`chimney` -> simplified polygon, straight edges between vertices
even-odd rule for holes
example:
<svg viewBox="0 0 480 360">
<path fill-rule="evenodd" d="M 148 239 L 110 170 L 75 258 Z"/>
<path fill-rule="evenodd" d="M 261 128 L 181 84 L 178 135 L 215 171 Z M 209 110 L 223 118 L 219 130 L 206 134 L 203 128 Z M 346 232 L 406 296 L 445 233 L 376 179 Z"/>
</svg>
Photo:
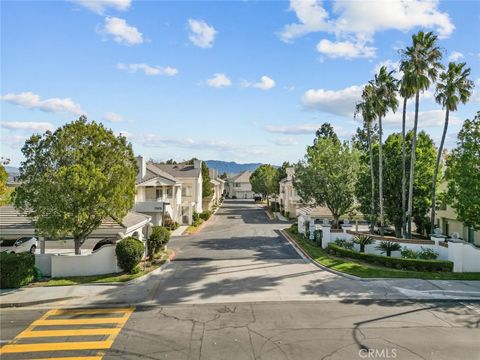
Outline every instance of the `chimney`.
<svg viewBox="0 0 480 360">
<path fill-rule="evenodd" d="M 287 180 L 292 180 L 293 177 L 295 172 L 295 168 L 293 167 L 288 167 L 287 169 L 286 167 Z"/>
<path fill-rule="evenodd" d="M 211 179 L 217 179 L 218 177 L 218 170 L 213 168 L 209 168 L 209 175 Z"/>
<path fill-rule="evenodd" d="M 138 171 L 136 180 L 139 181 L 145 176 L 146 172 L 146 163 L 144 158 L 140 155 L 136 157 Z"/>
<path fill-rule="evenodd" d="M 193 164 L 195 169 L 200 169 L 201 167 L 202 161 L 200 160 L 193 160 Z"/>
</svg>

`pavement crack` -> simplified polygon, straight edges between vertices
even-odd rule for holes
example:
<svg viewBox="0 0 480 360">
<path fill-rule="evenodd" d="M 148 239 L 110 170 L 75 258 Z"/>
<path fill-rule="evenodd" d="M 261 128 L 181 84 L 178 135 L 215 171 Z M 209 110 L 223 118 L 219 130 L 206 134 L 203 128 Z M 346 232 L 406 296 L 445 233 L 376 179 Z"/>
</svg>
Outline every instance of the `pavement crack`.
<svg viewBox="0 0 480 360">
<path fill-rule="evenodd" d="M 394 342 L 388 340 L 382 337 L 381 339 L 389 343 L 405 350 L 412 354 L 417 356 L 421 359 L 425 360 L 427 359 L 423 356 L 404 346 L 402 346 Z"/>
<path fill-rule="evenodd" d="M 345 348 L 352 345 L 355 345 L 355 343 L 349 343 L 347 344 L 342 346 L 338 348 L 330 353 L 323 356 L 320 360 L 324 360 L 332 356 L 340 351 Z"/>
</svg>

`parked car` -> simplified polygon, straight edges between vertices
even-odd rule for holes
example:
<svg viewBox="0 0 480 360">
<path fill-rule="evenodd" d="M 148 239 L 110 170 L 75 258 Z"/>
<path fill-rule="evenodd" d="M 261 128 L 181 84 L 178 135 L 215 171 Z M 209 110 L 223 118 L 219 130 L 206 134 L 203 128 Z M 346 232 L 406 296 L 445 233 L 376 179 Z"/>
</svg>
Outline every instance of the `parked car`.
<svg viewBox="0 0 480 360">
<path fill-rule="evenodd" d="M 37 246 L 37 239 L 34 237 L 21 237 L 17 239 L 0 239 L 0 252 L 17 253 L 22 253 L 26 252 L 35 253 Z"/>
</svg>

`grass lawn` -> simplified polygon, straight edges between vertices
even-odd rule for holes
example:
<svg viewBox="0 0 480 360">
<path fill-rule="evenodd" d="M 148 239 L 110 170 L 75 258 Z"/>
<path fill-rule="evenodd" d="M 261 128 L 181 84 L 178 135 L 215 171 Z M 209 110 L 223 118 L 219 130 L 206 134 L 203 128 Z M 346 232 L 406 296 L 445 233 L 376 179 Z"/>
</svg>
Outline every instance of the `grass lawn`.
<svg viewBox="0 0 480 360">
<path fill-rule="evenodd" d="M 357 260 L 337 257 L 326 253 L 322 248 L 318 247 L 308 240 L 304 239 L 301 235 L 293 234 L 287 229 L 285 230 L 294 239 L 313 260 L 322 265 L 337 271 L 363 278 L 413 278 L 433 280 L 480 280 L 480 273 L 464 273 L 442 272 L 428 272 L 412 271 L 393 269 L 374 265 Z"/>
<path fill-rule="evenodd" d="M 41 281 L 30 284 L 29 287 L 62 286 L 95 283 L 107 283 L 126 282 L 145 275 L 161 266 L 161 265 L 165 263 L 172 251 L 168 250 L 160 253 L 153 263 L 142 261 L 139 266 L 141 270 L 137 273 L 133 274 L 125 273 L 120 273 L 99 275 L 58 278 L 51 279 L 47 281 Z"/>
</svg>

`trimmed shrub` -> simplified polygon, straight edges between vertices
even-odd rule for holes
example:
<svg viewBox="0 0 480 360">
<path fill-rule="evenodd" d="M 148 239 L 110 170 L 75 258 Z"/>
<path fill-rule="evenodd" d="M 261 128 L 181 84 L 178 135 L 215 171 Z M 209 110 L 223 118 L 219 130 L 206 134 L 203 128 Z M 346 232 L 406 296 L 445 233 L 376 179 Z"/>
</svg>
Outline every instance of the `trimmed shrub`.
<svg viewBox="0 0 480 360">
<path fill-rule="evenodd" d="M 10 253 L 2 252 L 0 255 L 0 288 L 4 289 L 13 288 L 18 288 L 27 285 L 33 281 L 36 275 L 35 266 L 35 259 L 34 254 L 28 253 Z"/>
<path fill-rule="evenodd" d="M 199 218 L 205 221 L 209 219 L 211 217 L 212 213 L 211 211 L 206 210 L 199 214 Z"/>
<path fill-rule="evenodd" d="M 298 235 L 298 223 L 293 223 L 288 230 L 289 230 L 289 232 L 296 235 L 297 233 Z"/>
<path fill-rule="evenodd" d="M 344 239 L 337 239 L 333 242 L 338 246 L 346 249 L 353 250 L 354 246 L 354 243 L 346 240 Z"/>
<path fill-rule="evenodd" d="M 330 243 L 327 248 L 328 252 L 340 257 L 344 257 L 352 259 L 356 259 L 377 265 L 404 270 L 423 271 L 427 271 L 431 272 L 438 271 L 453 272 L 453 262 L 445 260 L 434 260 L 412 259 L 399 258 L 382 256 L 383 255 L 370 254 L 362 253 L 346 249 Z"/>
<path fill-rule="evenodd" d="M 127 237 L 118 242 L 115 250 L 119 267 L 123 269 L 125 272 L 134 273 L 137 266 L 140 262 L 143 256 L 144 252 L 144 247 L 143 243 L 139 240 L 135 238 L 131 237 Z"/>
<path fill-rule="evenodd" d="M 438 258 L 439 254 L 439 253 L 430 248 L 425 248 L 421 247 L 421 251 L 418 252 L 418 257 L 419 259 L 430 260 L 434 260 Z"/>
<path fill-rule="evenodd" d="M 164 227 L 160 226 L 154 226 L 152 229 L 152 233 L 147 240 L 147 254 L 150 259 L 153 259 L 154 255 L 160 251 L 168 242 L 170 239 L 170 234 L 169 230 Z"/>
<path fill-rule="evenodd" d="M 403 247 L 401 254 L 402 258 L 413 259 L 417 259 L 418 257 L 418 252 L 415 251 L 406 247 Z"/>
</svg>

